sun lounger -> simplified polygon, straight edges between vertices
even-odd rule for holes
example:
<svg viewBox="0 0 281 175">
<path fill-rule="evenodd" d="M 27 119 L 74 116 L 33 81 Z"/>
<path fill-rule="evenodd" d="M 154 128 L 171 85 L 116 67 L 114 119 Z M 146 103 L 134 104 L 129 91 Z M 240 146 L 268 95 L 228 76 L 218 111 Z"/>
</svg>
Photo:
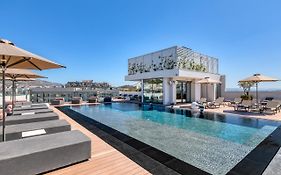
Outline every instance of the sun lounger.
<svg viewBox="0 0 281 175">
<path fill-rule="evenodd" d="M 70 131 L 71 129 L 69 123 L 64 120 L 52 120 L 48 121 L 38 122 L 19 124 L 15 125 L 10 125 L 6 126 L 6 139 L 7 141 L 11 140 L 15 140 L 25 138 L 26 136 L 32 136 L 44 134 L 49 134 L 67 131 Z M 31 135 L 29 134 L 30 131 L 33 134 Z M 2 132 L 0 135 L 1 139 L 2 137 Z"/>
<path fill-rule="evenodd" d="M 243 100 L 241 104 L 236 105 L 234 108 L 234 110 L 241 111 L 239 110 L 249 111 L 253 104 L 252 100 Z"/>
<path fill-rule="evenodd" d="M 45 113 L 29 115 L 23 115 L 7 116 L 5 124 L 8 125 L 12 125 L 26 123 L 38 122 L 51 120 L 55 120 L 59 119 L 58 115 L 55 113 L 53 112 L 49 112 L 51 113 Z M 0 121 L 0 125 L 2 125 L 2 121 Z"/>
<path fill-rule="evenodd" d="M 205 98 L 200 98 L 200 99 L 197 103 L 201 105 L 206 105 L 207 101 L 207 99 Z"/>
<path fill-rule="evenodd" d="M 41 105 L 33 105 L 35 106 L 31 105 L 32 106 L 28 105 L 26 106 L 16 107 L 15 106 L 14 111 L 20 111 L 27 110 L 31 110 L 44 109 L 48 109 L 48 106 L 45 104 Z"/>
<path fill-rule="evenodd" d="M 223 106 L 224 101 L 224 97 L 220 97 L 215 100 L 215 101 L 208 104 L 208 108 L 219 108 L 222 104 Z"/>
<path fill-rule="evenodd" d="M 81 162 L 89 159 L 91 155 L 91 143 L 90 139 L 79 131 L 70 131 L 47 135 L 34 137 L 18 140 L 0 143 L 0 174 L 7 175 L 25 175 L 38 174 L 46 172 L 67 166 L 72 164 Z"/>
<path fill-rule="evenodd" d="M 53 112 L 53 110 L 49 109 L 35 109 L 33 110 L 23 110 L 15 111 L 14 110 L 13 115 L 28 115 L 33 114 L 46 113 Z"/>
<path fill-rule="evenodd" d="M 266 105 L 263 109 L 264 112 L 270 112 L 274 114 L 278 113 L 279 107 L 280 107 L 280 103 L 277 101 L 268 101 Z"/>
<path fill-rule="evenodd" d="M 32 103 L 27 101 L 18 101 L 15 103 L 15 106 L 30 105 L 32 105 Z"/>
</svg>

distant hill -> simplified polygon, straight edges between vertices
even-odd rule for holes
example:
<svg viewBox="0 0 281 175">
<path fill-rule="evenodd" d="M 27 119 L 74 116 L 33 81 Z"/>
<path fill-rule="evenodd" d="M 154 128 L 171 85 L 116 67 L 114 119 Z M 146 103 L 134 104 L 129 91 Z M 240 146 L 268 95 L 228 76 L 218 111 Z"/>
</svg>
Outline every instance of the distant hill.
<svg viewBox="0 0 281 175">
<path fill-rule="evenodd" d="M 33 81 L 20 81 L 16 83 L 17 87 L 20 88 L 28 88 L 45 87 L 62 87 L 63 85 L 59 83 L 51 82 L 43 80 L 37 80 Z M 7 80 L 6 81 L 6 86 L 8 86 L 8 87 L 12 85 L 12 82 Z M 2 86 L 2 82 L 0 82 L 0 83 Z"/>
</svg>

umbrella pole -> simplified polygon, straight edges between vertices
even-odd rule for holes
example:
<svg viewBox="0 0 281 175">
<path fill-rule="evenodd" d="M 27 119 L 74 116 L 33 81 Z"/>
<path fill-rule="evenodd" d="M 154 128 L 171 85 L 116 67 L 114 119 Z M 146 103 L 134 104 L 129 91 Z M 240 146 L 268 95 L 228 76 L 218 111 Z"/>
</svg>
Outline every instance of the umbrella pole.
<svg viewBox="0 0 281 175">
<path fill-rule="evenodd" d="M 2 66 L 2 114 L 3 118 L 2 127 L 2 140 L 4 143 L 5 139 L 5 116 L 6 118 L 5 111 L 5 68 L 6 67 Z"/>
<path fill-rule="evenodd" d="M 258 94 L 258 83 L 256 83 L 256 102 L 258 106 L 258 100 L 259 102 L 258 97 L 259 99 Z"/>
<path fill-rule="evenodd" d="M 12 83 L 12 114 L 14 112 L 14 108 L 15 104 L 14 105 L 15 101 L 15 81 L 13 78 Z"/>
<path fill-rule="evenodd" d="M 206 84 L 206 100 L 209 101 L 208 98 L 208 84 Z"/>
</svg>

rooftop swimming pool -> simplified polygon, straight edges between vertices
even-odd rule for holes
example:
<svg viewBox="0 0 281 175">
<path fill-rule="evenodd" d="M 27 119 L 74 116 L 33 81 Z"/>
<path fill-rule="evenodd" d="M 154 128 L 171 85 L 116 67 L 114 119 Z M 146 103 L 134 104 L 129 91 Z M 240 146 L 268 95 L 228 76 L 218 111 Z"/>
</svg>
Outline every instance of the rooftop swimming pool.
<svg viewBox="0 0 281 175">
<path fill-rule="evenodd" d="M 152 109 L 148 106 L 141 106 L 134 104 L 113 103 L 108 105 L 82 106 L 70 107 L 71 109 L 110 127 L 151 146 L 177 158 L 208 173 L 217 175 L 226 174 L 236 165 L 260 143 L 267 137 L 279 126 L 279 122 L 274 122 L 263 120 L 245 118 L 234 116 L 222 115 L 207 113 L 203 114 L 195 113 L 185 110 L 170 110 L 166 111 L 162 109 Z"/>
</svg>

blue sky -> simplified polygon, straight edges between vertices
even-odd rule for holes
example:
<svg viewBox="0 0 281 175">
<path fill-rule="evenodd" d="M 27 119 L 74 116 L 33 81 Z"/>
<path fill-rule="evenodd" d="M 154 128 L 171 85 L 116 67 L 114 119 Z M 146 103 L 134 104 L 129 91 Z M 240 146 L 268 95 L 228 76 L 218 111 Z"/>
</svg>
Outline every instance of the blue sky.
<svg viewBox="0 0 281 175">
<path fill-rule="evenodd" d="M 124 77 L 127 73 L 127 59 L 139 55 L 160 49 L 176 45 L 189 47 L 196 51 L 219 58 L 220 64 L 220 73 L 227 75 L 227 87 L 237 87 L 237 81 L 255 73 L 261 73 L 281 79 L 281 1 L 277 0 L 178 0 L 74 0 L 53 0 L 43 1 L 33 0 L 19 1 L 10 0 L 0 2 L 1 12 L 1 18 L 0 37 L 11 40 L 18 46 L 67 66 L 67 69 L 44 71 L 40 73 L 49 77 L 49 81 L 64 83 L 70 81 L 89 79 L 96 81 L 107 81 L 114 85 L 125 84 Z M 266 83 L 261 86 L 267 88 L 281 88 L 281 83 Z"/>
</svg>

